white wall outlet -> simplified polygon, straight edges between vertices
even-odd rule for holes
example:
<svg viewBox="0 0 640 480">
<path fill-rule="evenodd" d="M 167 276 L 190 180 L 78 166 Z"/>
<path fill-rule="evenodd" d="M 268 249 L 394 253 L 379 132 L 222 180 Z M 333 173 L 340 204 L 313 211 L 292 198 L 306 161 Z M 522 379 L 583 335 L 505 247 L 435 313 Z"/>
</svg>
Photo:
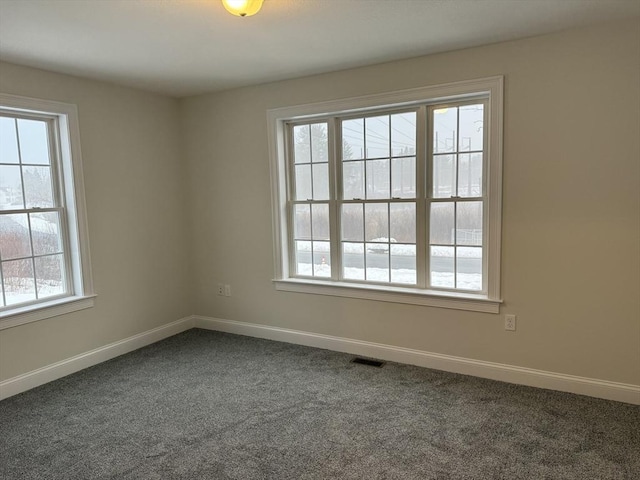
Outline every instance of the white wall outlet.
<svg viewBox="0 0 640 480">
<path fill-rule="evenodd" d="M 220 295 L 224 295 L 225 293 L 224 285 L 220 283 L 217 286 L 217 294 Z"/>
<path fill-rule="evenodd" d="M 231 295 L 231 286 L 227 284 L 228 285 L 224 285 L 224 295 L 228 297 L 232 296 Z"/>
<path fill-rule="evenodd" d="M 511 314 L 507 314 L 506 316 L 505 314 L 505 322 L 504 326 L 505 330 L 511 331 L 515 331 L 516 329 L 516 315 Z"/>
</svg>

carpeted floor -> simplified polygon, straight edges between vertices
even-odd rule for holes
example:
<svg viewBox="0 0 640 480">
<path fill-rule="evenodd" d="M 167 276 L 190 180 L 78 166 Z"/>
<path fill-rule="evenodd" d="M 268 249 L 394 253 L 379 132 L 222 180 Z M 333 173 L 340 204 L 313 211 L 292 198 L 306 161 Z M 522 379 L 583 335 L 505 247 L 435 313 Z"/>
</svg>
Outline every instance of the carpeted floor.
<svg viewBox="0 0 640 480">
<path fill-rule="evenodd" d="M 614 402 L 519 386 L 392 363 L 379 368 L 350 363 L 352 356 L 323 350 L 203 330 L 191 330 L 161 342 L 0 402 L 0 479 L 241 479 L 480 479 L 640 479 L 640 407 Z"/>
</svg>

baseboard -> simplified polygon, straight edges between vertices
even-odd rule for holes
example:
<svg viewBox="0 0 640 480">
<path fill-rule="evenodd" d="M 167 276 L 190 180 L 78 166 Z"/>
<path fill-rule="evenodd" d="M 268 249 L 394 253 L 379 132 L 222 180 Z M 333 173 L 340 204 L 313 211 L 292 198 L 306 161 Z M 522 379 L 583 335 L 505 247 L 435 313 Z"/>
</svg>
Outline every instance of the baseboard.
<svg viewBox="0 0 640 480">
<path fill-rule="evenodd" d="M 75 356 L 47 366 L 0 382 L 0 400 L 4 399 L 84 369 L 127 353 L 190 329 L 194 327 L 194 317 L 190 316 L 136 335 Z"/>
<path fill-rule="evenodd" d="M 199 316 L 191 316 L 110 344 L 33 371 L 0 382 L 0 400 L 4 399 L 159 341 L 194 327 L 262 338 L 314 347 L 402 363 L 518 384 L 578 394 L 640 405 L 640 386 L 607 381 L 471 359 L 345 338 L 256 324 Z"/>
<path fill-rule="evenodd" d="M 477 360 L 416 350 L 388 345 L 275 327 L 200 316 L 194 316 L 194 327 L 250 336 L 320 348 L 385 360 L 512 383 L 578 394 L 640 405 L 640 386 L 607 381 Z"/>
</svg>

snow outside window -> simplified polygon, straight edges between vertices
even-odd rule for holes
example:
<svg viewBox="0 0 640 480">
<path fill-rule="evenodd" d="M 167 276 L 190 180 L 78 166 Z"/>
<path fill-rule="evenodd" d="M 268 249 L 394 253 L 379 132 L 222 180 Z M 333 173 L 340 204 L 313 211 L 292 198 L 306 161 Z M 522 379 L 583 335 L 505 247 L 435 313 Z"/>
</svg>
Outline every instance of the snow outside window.
<svg viewBox="0 0 640 480">
<path fill-rule="evenodd" d="M 89 306 L 86 302 L 65 308 L 60 305 L 85 299 L 92 295 L 88 262 L 86 232 L 81 230 L 84 226 L 84 210 L 78 207 L 79 201 L 83 202 L 81 168 L 78 145 L 70 145 L 73 137 L 76 141 L 75 107 L 56 103 L 3 95 L 0 99 L 0 326 L 6 327 Z M 35 309 L 56 308 L 34 316 Z"/>
<path fill-rule="evenodd" d="M 380 98 L 361 98 L 325 104 L 327 109 L 336 106 L 341 110 L 322 111 L 322 104 L 269 111 L 269 118 L 274 138 L 272 153 L 276 246 L 276 285 L 278 289 L 476 310 L 498 313 L 499 297 L 502 78 L 476 81 L 478 89 L 459 85 L 443 86 L 390 94 L 395 99 L 409 99 L 394 106 Z M 459 94 L 439 95 L 443 91 L 455 91 L 458 86 Z M 376 109 L 376 100 L 387 107 Z"/>
</svg>

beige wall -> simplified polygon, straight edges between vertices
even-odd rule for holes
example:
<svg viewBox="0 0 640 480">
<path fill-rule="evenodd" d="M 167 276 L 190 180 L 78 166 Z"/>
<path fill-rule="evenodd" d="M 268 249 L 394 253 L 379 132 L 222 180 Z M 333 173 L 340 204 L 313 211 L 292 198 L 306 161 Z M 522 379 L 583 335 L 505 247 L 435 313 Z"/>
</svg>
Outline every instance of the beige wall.
<svg viewBox="0 0 640 480">
<path fill-rule="evenodd" d="M 640 24 L 638 20 L 552 35 L 179 100 L 8 64 L 0 64 L 1 92 L 75 103 L 79 109 L 94 280 L 98 296 L 96 308 L 0 331 L 0 381 L 170 322 L 192 313 L 340 336 L 470 358 L 640 385 Z M 505 129 L 503 236 L 503 312 L 518 314 L 518 332 L 504 332 L 502 316 L 452 310 L 274 291 L 271 281 L 273 273 L 269 174 L 266 123 L 266 109 L 488 76 L 505 74 Z M 218 282 L 232 284 L 233 297 L 216 296 Z"/>
<path fill-rule="evenodd" d="M 203 315 L 327 334 L 482 360 L 640 385 L 640 137 L 640 22 L 636 20 L 517 41 L 190 98 L 181 102 L 185 144 L 190 176 L 190 198 L 193 221 L 195 312 Z M 502 287 L 504 302 L 502 312 L 518 314 L 518 332 L 504 332 L 502 315 L 496 315 L 276 291 L 271 283 L 273 272 L 269 170 L 266 123 L 266 109 L 489 76 L 505 75 L 504 185 Z M 215 296 L 217 282 L 232 284 L 233 297 Z"/>
<path fill-rule="evenodd" d="M 0 63 L 0 92 L 72 103 L 78 105 L 94 285 L 98 296 L 94 308 L 0 331 L 0 381 L 165 324 L 192 313 L 190 297 L 191 287 L 188 272 L 188 226 L 185 220 L 185 174 L 180 139 L 177 100 L 138 91 L 9 64 Z"/>
</svg>

